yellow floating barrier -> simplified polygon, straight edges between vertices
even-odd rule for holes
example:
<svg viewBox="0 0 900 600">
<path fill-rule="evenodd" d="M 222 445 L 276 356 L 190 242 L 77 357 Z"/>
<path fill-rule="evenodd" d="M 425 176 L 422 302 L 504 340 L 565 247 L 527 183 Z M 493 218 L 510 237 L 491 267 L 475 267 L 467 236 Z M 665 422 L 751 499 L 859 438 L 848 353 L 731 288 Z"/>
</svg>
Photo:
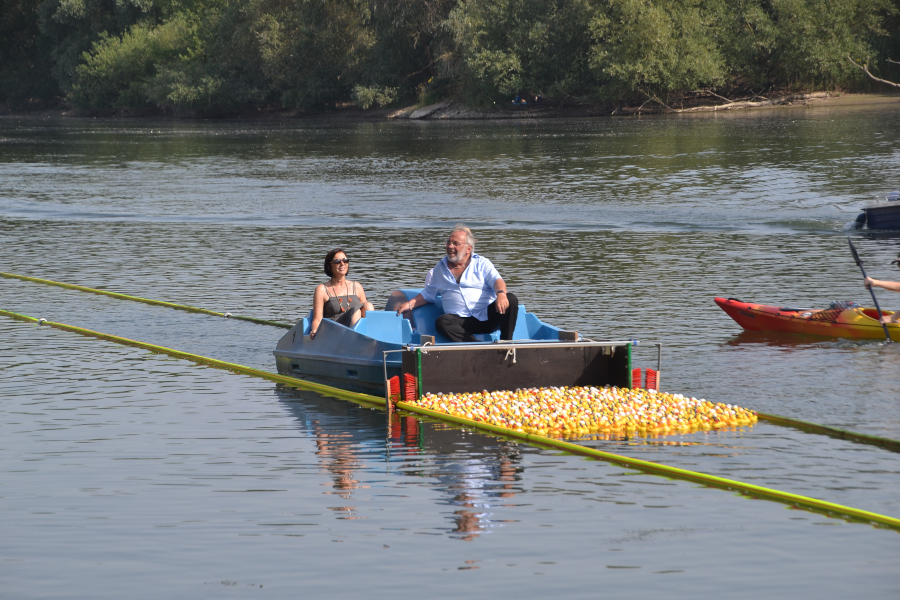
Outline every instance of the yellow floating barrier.
<svg viewBox="0 0 900 600">
<path fill-rule="evenodd" d="M 10 273 L 0 272 L 0 277 L 53 286 L 76 291 L 80 291 L 119 299 L 137 302 L 149 305 L 158 306 L 189 312 L 251 322 L 259 324 L 289 329 L 294 325 L 267 320 L 213 311 L 201 308 L 145 298 L 77 285 Z"/>
</svg>

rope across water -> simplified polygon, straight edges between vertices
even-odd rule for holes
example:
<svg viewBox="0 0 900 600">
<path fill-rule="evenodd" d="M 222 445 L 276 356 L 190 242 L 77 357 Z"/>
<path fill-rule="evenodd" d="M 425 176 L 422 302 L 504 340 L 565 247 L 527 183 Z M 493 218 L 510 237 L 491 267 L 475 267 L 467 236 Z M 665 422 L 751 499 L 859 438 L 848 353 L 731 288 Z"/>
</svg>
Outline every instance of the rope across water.
<svg viewBox="0 0 900 600">
<path fill-rule="evenodd" d="M 15 279 L 59 287 L 72 290 L 85 292 L 152 305 L 161 306 L 178 310 L 246 321 L 266 325 L 289 329 L 294 325 L 279 322 L 218 312 L 196 307 L 187 306 L 174 303 L 144 298 L 82 286 L 21 275 L 0 272 L 0 277 Z"/>
</svg>

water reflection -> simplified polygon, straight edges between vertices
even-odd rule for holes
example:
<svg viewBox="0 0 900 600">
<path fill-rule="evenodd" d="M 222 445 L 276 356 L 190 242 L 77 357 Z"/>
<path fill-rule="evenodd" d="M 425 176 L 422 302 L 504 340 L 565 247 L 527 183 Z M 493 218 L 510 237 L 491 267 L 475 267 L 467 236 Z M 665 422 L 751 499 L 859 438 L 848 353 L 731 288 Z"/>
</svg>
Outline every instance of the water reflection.
<svg viewBox="0 0 900 600">
<path fill-rule="evenodd" d="M 480 498 L 462 486 L 457 486 L 460 492 L 453 500 L 464 508 L 455 512 L 457 516 L 457 526 L 453 532 L 460 534 L 459 539 L 466 541 L 471 541 L 488 527 L 492 526 L 497 522 L 490 519 L 491 513 L 475 512 L 471 508 L 490 506 L 490 500 L 494 498 L 503 499 L 510 499 L 516 496 L 517 486 L 513 483 L 520 480 L 523 467 L 514 465 L 514 461 L 518 462 L 518 457 L 500 456 L 495 475 L 498 485 L 486 493 L 485 498 L 489 500 L 481 505 L 477 504 Z M 478 490 L 484 490 L 480 486 Z"/>
<path fill-rule="evenodd" d="M 275 393 L 299 422 L 301 428 L 315 440 L 317 458 L 331 480 L 329 493 L 339 497 L 348 504 L 328 508 L 335 512 L 338 519 L 349 520 L 362 518 L 353 502 L 355 491 L 371 488 L 360 484 L 359 471 L 372 469 L 378 462 L 385 461 L 390 469 L 434 487 L 442 494 L 438 503 L 453 507 L 447 532 L 456 539 L 471 541 L 506 521 L 493 519 L 492 506 L 505 505 L 521 491 L 522 468 L 518 445 L 511 441 L 478 434 L 445 424 L 430 422 L 395 412 L 388 417 L 386 412 L 323 396 L 313 392 L 277 385 Z"/>
<path fill-rule="evenodd" d="M 350 499 L 352 490 L 359 489 L 359 481 L 353 478 L 353 472 L 360 467 L 358 459 L 352 451 L 352 444 L 347 441 L 351 434 L 329 432 L 320 427 L 319 422 L 314 420 L 311 424 L 317 448 L 316 454 L 328 472 L 332 474 L 333 478 L 334 493 L 345 499 Z"/>
<path fill-rule="evenodd" d="M 450 532 L 452 537 L 464 541 L 471 541 L 499 526 L 505 521 L 495 519 L 492 509 L 501 506 L 514 506 L 508 502 L 522 491 L 515 483 L 521 480 L 523 469 L 517 449 L 511 442 L 501 442 L 493 453 L 464 460 L 447 460 L 427 475 L 437 478 L 445 495 L 444 502 L 455 508 L 453 515 L 454 526 Z M 467 443 L 472 434 L 466 436 Z M 463 433 L 456 430 L 455 435 Z"/>
<path fill-rule="evenodd" d="M 837 341 L 828 337 L 812 336 L 782 332 L 760 331 L 749 331 L 745 330 L 729 338 L 725 343 L 730 346 L 738 347 L 745 345 L 756 344 L 775 347 L 790 348 L 827 345 L 834 345 Z M 853 343 L 877 343 L 877 340 L 860 340 Z"/>
</svg>

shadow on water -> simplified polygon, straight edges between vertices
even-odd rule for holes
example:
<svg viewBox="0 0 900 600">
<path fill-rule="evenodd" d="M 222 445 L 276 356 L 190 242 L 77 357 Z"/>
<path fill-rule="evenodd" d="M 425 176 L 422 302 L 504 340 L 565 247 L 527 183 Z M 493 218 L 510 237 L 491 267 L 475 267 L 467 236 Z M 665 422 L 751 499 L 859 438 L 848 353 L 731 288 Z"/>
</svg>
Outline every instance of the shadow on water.
<svg viewBox="0 0 900 600">
<path fill-rule="evenodd" d="M 301 430 L 315 440 L 317 456 L 321 465 L 332 477 L 331 493 L 352 504 L 355 490 L 367 488 L 355 474 L 361 471 L 371 471 L 380 461 L 386 465 L 386 469 L 417 480 L 421 484 L 441 492 L 437 503 L 452 507 L 451 524 L 445 531 L 455 538 L 468 542 L 503 523 L 492 518 L 491 507 L 504 504 L 523 491 L 520 484 L 523 470 L 519 445 L 509 440 L 483 435 L 445 424 L 427 421 L 393 412 L 389 421 L 385 411 L 278 384 L 274 392 L 296 419 Z M 355 506 L 333 507 L 341 519 L 359 519 Z"/>
</svg>

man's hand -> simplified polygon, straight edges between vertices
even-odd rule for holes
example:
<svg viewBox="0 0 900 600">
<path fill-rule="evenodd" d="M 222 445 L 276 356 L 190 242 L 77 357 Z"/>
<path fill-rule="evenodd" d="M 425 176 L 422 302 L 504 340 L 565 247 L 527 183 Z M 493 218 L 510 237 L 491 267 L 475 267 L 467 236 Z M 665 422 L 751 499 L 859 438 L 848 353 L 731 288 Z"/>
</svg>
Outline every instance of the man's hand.
<svg viewBox="0 0 900 600">
<path fill-rule="evenodd" d="M 412 310 L 418 306 L 422 306 L 428 302 L 420 293 L 414 298 L 399 306 L 397 310 L 397 315 L 401 315 L 404 313 Z"/>
<path fill-rule="evenodd" d="M 872 278 L 867 276 L 864 281 L 864 285 L 867 289 L 871 289 L 872 284 L 873 286 L 874 281 Z"/>
<path fill-rule="evenodd" d="M 499 314 L 504 314 L 509 306 L 509 302 L 505 291 L 497 292 L 496 309 Z"/>
</svg>

